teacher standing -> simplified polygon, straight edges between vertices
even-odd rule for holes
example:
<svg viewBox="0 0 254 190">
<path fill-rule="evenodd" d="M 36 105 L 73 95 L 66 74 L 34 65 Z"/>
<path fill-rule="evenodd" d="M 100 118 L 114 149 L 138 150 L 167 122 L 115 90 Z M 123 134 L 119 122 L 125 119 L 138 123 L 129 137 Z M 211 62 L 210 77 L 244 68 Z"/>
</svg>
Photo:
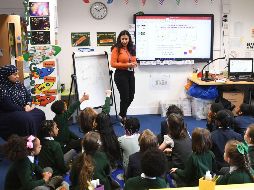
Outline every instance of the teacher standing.
<svg viewBox="0 0 254 190">
<path fill-rule="evenodd" d="M 120 111 L 119 115 L 122 123 L 125 123 L 126 119 L 127 110 L 134 98 L 135 90 L 135 82 L 134 69 L 137 65 L 136 58 L 136 53 L 134 45 L 129 32 L 126 30 L 122 30 L 124 31 L 121 31 L 117 38 L 117 41 L 115 45 L 111 47 L 112 52 L 111 57 L 111 66 L 116 69 L 115 71 L 114 78 L 117 88 L 120 94 Z"/>
</svg>

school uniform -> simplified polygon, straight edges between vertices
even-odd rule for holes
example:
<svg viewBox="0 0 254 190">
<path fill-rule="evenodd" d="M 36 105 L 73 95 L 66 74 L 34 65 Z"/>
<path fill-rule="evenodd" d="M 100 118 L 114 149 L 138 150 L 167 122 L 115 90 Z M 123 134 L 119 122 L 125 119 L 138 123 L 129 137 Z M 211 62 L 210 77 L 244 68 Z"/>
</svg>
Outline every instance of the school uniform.
<svg viewBox="0 0 254 190">
<path fill-rule="evenodd" d="M 224 156 L 223 158 L 224 153 L 224 149 L 227 142 L 227 141 L 231 140 L 235 140 L 242 141 L 243 139 L 241 135 L 233 130 L 229 128 L 224 129 L 222 128 L 218 128 L 211 133 L 212 142 L 213 144 L 212 149 L 211 149 L 215 156 L 218 168 L 219 170 L 221 167 L 225 167 L 229 165 L 224 161 Z"/>
<path fill-rule="evenodd" d="M 68 170 L 66 166 L 65 165 L 64 159 L 64 155 L 60 145 L 57 141 L 55 141 L 53 137 L 47 137 L 43 139 L 42 140 L 42 148 L 39 155 L 38 156 L 38 164 L 43 168 L 47 167 L 51 167 L 53 170 L 53 175 L 64 175 Z"/>
<path fill-rule="evenodd" d="M 236 184 L 248 183 L 252 183 L 254 182 L 250 175 L 246 172 L 248 171 L 244 171 L 236 169 L 235 167 L 232 172 L 232 167 L 230 167 L 230 169 L 231 171 L 227 174 L 223 176 L 222 176 L 217 180 L 216 184 L 219 185 Z"/>
<path fill-rule="evenodd" d="M 184 170 L 180 169 L 177 169 L 175 173 L 176 177 L 175 175 L 176 180 L 181 181 L 185 181 L 183 182 L 187 184 L 187 186 L 194 186 L 198 185 L 198 179 L 205 175 L 206 171 L 216 172 L 216 165 L 215 158 L 214 154 L 210 151 L 207 151 L 207 152 L 200 154 L 192 153 L 187 162 Z"/>
<path fill-rule="evenodd" d="M 127 169 L 125 178 L 127 179 L 141 175 L 142 171 L 141 173 L 141 154 L 143 154 L 139 151 L 140 152 L 137 152 L 129 156 L 129 160 Z"/>
<path fill-rule="evenodd" d="M 103 184 L 105 190 L 111 190 L 110 184 L 107 176 L 110 175 L 110 164 L 105 153 L 104 152 L 96 151 L 96 152 L 92 157 L 94 164 L 94 172 L 93 179 L 98 179 L 100 180 L 100 184 Z M 71 189 L 75 190 L 79 190 L 79 179 L 80 171 L 82 167 L 79 163 L 81 162 L 81 159 L 83 159 L 83 155 L 81 153 L 74 162 L 70 173 Z"/>
<path fill-rule="evenodd" d="M 167 186 L 165 180 L 159 177 L 145 177 L 145 176 L 142 172 L 141 176 L 139 176 L 128 179 L 126 183 L 125 182 L 124 190 L 140 190 L 155 189 L 166 188 Z"/>
<path fill-rule="evenodd" d="M 8 171 L 5 180 L 5 184 L 4 189 L 7 190 L 18 190 L 16 189 L 23 190 L 30 190 L 38 186 L 40 186 L 45 185 L 45 181 L 42 178 L 42 174 L 43 172 L 41 167 L 35 164 L 34 163 L 34 157 L 30 156 L 23 159 L 13 162 Z"/>
<path fill-rule="evenodd" d="M 57 127 L 59 128 L 59 132 L 57 136 L 56 138 L 55 136 L 55 140 L 60 143 L 62 149 L 64 153 L 68 152 L 70 149 L 74 149 L 78 151 L 81 151 L 81 141 L 80 141 L 78 136 L 71 131 L 70 130 L 68 124 L 68 120 L 74 112 L 80 105 L 80 102 L 78 101 L 71 105 L 64 113 L 60 114 L 56 114 L 56 115 L 53 120 L 57 123 Z"/>
<path fill-rule="evenodd" d="M 248 155 L 250 163 L 251 166 L 254 171 L 254 145 L 248 145 Z"/>
<path fill-rule="evenodd" d="M 254 123 L 254 117 L 246 115 L 243 115 L 235 117 L 235 121 L 236 125 L 235 131 L 239 133 L 243 136 L 244 136 L 244 134 L 247 128 L 250 124 Z"/>
</svg>

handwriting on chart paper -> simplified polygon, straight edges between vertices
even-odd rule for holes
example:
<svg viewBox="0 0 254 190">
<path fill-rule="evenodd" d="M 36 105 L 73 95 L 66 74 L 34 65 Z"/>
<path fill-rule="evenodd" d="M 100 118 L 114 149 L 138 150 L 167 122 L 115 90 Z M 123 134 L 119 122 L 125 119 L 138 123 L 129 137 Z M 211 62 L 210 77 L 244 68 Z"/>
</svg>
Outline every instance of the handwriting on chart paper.
<svg viewBox="0 0 254 190">
<path fill-rule="evenodd" d="M 161 90 L 165 90 L 169 89 L 170 85 L 170 74 L 151 74 L 150 77 L 150 88 L 153 89 Z"/>
</svg>

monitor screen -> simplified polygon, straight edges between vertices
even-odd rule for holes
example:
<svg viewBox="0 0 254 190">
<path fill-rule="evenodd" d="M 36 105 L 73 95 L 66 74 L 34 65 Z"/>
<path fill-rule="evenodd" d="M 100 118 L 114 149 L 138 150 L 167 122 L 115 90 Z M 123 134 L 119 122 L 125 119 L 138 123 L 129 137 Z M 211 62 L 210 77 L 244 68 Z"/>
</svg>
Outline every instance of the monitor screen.
<svg viewBox="0 0 254 190">
<path fill-rule="evenodd" d="M 173 14 L 168 15 L 148 14 L 142 15 L 134 15 L 134 20 L 136 29 L 135 30 L 136 55 L 138 61 L 171 60 L 184 60 L 207 61 L 213 59 L 213 45 L 214 23 L 214 15 L 210 14 Z"/>
<path fill-rule="evenodd" d="M 228 71 L 229 76 L 240 75 L 251 75 L 253 72 L 253 59 L 251 58 L 229 58 Z"/>
</svg>

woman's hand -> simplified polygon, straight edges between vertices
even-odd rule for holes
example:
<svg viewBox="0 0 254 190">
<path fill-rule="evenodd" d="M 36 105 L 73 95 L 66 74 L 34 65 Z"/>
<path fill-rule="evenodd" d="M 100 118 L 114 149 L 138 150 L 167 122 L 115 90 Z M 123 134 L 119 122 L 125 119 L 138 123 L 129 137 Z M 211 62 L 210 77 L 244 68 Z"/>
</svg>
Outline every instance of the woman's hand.
<svg viewBox="0 0 254 190">
<path fill-rule="evenodd" d="M 137 62 L 133 62 L 129 63 L 129 68 L 133 68 L 137 67 Z"/>
</svg>

